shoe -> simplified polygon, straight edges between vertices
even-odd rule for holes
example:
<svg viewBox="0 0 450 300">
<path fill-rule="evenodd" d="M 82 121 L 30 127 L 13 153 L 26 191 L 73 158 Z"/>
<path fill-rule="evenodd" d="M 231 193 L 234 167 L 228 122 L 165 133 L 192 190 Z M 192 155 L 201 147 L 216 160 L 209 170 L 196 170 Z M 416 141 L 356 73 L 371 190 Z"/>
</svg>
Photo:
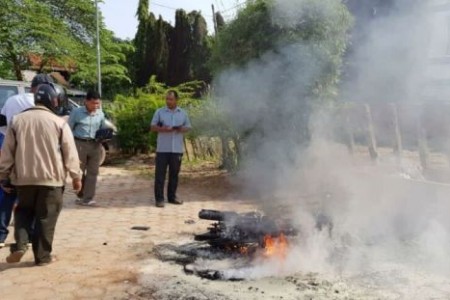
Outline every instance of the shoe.
<svg viewBox="0 0 450 300">
<path fill-rule="evenodd" d="M 26 252 L 22 250 L 18 250 L 11 253 L 10 254 L 6 259 L 6 262 L 9 263 L 17 263 L 21 260 L 25 253 Z"/>
<path fill-rule="evenodd" d="M 156 203 L 156 207 L 163 208 L 165 205 L 163 201 L 157 201 Z"/>
<path fill-rule="evenodd" d="M 177 205 L 182 205 L 183 203 L 183 201 L 181 200 L 176 199 L 174 200 L 169 201 L 169 203 Z"/>
<path fill-rule="evenodd" d="M 46 266 L 53 263 L 57 261 L 57 258 L 55 256 L 51 256 L 51 257 L 50 261 L 44 262 L 36 263 L 36 266 L 41 266 L 39 267 Z"/>
<path fill-rule="evenodd" d="M 86 203 L 84 201 L 83 204 L 85 206 L 96 206 L 97 204 L 95 200 L 90 200 L 90 201 Z"/>
<path fill-rule="evenodd" d="M 87 202 L 85 202 L 81 200 L 78 200 L 80 201 L 75 203 L 82 206 L 86 206 L 95 207 L 97 205 L 95 200 L 91 200 Z"/>
<path fill-rule="evenodd" d="M 0 249 L 5 247 L 6 246 L 5 242 L 0 242 Z"/>
<path fill-rule="evenodd" d="M 82 200 L 80 199 L 76 199 L 75 202 L 75 204 L 80 205 L 82 204 Z"/>
</svg>

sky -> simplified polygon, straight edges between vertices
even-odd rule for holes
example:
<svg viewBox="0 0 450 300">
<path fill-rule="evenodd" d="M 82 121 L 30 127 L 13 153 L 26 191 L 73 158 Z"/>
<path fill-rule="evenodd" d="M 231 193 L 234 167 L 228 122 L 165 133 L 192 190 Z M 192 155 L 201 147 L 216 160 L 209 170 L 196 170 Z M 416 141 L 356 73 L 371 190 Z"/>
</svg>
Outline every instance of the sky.
<svg viewBox="0 0 450 300">
<path fill-rule="evenodd" d="M 187 11 L 200 10 L 208 23 L 209 30 L 213 31 L 212 11 L 211 4 L 214 4 L 216 11 L 221 11 L 226 21 L 233 17 L 240 3 L 244 3 L 245 0 L 150 0 L 150 9 L 156 16 L 161 15 L 167 21 L 174 25 L 175 8 L 182 8 Z M 105 0 L 100 4 L 100 8 L 104 17 L 107 28 L 113 31 L 119 37 L 125 39 L 130 39 L 134 38 L 137 27 L 137 20 L 135 16 L 137 8 L 138 0 Z"/>
</svg>

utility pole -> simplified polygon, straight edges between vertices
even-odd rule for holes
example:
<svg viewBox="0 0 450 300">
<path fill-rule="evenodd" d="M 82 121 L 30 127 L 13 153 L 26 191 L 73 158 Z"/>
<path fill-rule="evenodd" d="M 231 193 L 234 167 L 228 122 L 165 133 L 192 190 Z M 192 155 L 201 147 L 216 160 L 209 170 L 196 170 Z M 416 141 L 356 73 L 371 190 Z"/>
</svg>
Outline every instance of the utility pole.
<svg viewBox="0 0 450 300">
<path fill-rule="evenodd" d="M 100 18 L 99 13 L 98 0 L 95 0 L 96 8 L 96 26 L 97 37 L 96 35 L 97 41 L 97 46 L 96 44 L 97 52 L 97 68 L 98 86 L 98 92 L 101 97 L 102 93 L 102 87 L 101 68 L 101 55 L 100 36 Z"/>
<path fill-rule="evenodd" d="M 217 21 L 216 17 L 214 4 L 211 5 L 212 7 L 213 22 L 214 26 L 215 33 L 217 36 L 218 30 Z"/>
</svg>

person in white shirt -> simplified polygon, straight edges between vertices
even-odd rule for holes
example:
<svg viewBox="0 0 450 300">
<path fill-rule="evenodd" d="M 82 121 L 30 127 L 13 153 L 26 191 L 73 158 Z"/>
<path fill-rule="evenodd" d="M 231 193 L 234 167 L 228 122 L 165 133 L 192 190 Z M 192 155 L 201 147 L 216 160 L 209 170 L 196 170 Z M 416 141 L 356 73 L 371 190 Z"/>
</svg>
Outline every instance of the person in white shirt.
<svg viewBox="0 0 450 300">
<path fill-rule="evenodd" d="M 36 92 L 39 85 L 53 83 L 53 79 L 49 75 L 43 74 L 38 74 L 33 79 L 31 83 L 31 93 L 21 94 L 15 95 L 8 98 L 0 112 L 2 116 L 4 126 L 0 127 L 0 150 L 3 143 L 7 128 L 11 123 L 14 116 L 30 108 L 34 107 L 34 93 Z M 17 200 L 17 196 L 14 187 L 7 182 L 1 184 L 0 197 L 0 248 L 5 247 L 5 241 L 9 232 L 8 230 L 8 226 L 11 220 L 12 210 Z"/>
<path fill-rule="evenodd" d="M 54 83 L 53 79 L 49 75 L 43 74 L 37 74 L 33 79 L 31 83 L 31 89 L 30 93 L 20 94 L 15 95 L 8 98 L 5 103 L 0 112 L 0 114 L 5 116 L 7 121 L 7 125 L 11 124 L 13 117 L 19 113 L 34 106 L 34 94 L 36 91 L 38 86 L 42 84 Z M 5 134 L 7 126 L 2 126 L 0 129 L 0 133 Z"/>
</svg>

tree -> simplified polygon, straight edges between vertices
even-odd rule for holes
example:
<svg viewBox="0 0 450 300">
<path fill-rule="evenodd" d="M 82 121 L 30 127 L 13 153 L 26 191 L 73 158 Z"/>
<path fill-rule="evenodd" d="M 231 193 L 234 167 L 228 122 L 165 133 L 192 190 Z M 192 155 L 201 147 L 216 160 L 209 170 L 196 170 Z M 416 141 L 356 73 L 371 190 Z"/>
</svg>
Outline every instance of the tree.
<svg viewBox="0 0 450 300">
<path fill-rule="evenodd" d="M 190 67 L 192 74 L 190 78 L 186 78 L 185 82 L 193 80 L 199 80 L 207 82 L 211 81 L 211 74 L 209 68 L 206 63 L 209 60 L 211 51 L 211 45 L 210 40 L 208 36 L 207 24 L 200 12 L 194 11 L 189 14 L 191 26 L 192 27 L 191 34 L 191 41 L 189 51 L 190 63 Z"/>
<path fill-rule="evenodd" d="M 268 153 L 270 157 L 257 157 L 266 160 L 265 165 L 269 165 L 275 169 L 280 152 L 285 157 L 294 160 L 298 149 L 308 143 L 310 135 L 309 129 L 311 113 L 315 107 L 324 104 L 328 105 L 336 99 L 342 64 L 342 58 L 346 50 L 351 19 L 349 12 L 340 0 L 304 0 L 294 6 L 290 1 L 283 1 L 290 9 L 283 8 L 279 1 L 267 0 L 255 0 L 249 2 L 238 14 L 236 19 L 226 25 L 218 34 L 213 46 L 211 63 L 216 77 L 214 95 L 228 124 L 227 135 L 224 144 L 229 145 L 228 140 L 233 140 L 238 153 L 254 154 L 251 159 L 255 160 L 258 154 Z M 279 153 L 272 156 L 269 150 L 273 150 L 275 144 Z M 235 166 L 224 166 L 231 170 Z M 239 163 L 240 157 L 233 162 Z"/>
<path fill-rule="evenodd" d="M 176 11 L 175 20 L 175 27 L 172 31 L 170 39 L 169 77 L 168 83 L 171 85 L 176 85 L 189 80 L 185 80 L 192 77 L 190 72 L 189 63 L 189 52 L 191 40 L 191 29 L 188 15 L 181 9 Z"/>
<path fill-rule="evenodd" d="M 239 12 L 238 17 L 229 24 L 218 34 L 212 53 L 212 66 L 215 71 L 219 71 L 232 65 L 242 65 L 246 63 L 250 60 L 258 57 L 275 47 L 277 42 L 281 36 L 281 28 L 272 25 L 269 7 L 265 1 L 257 1 L 246 6 L 246 8 Z"/>
<path fill-rule="evenodd" d="M 138 7 L 136 15 L 138 19 L 138 28 L 135 36 L 134 43 L 135 49 L 136 49 L 134 61 L 134 81 L 138 87 L 146 85 L 149 78 L 147 60 L 148 48 L 149 22 L 150 18 L 154 18 L 153 15 L 149 15 L 149 0 L 139 0 Z"/>
<path fill-rule="evenodd" d="M 4 69 L 9 67 L 14 73 L 14 77 L 18 80 L 22 80 L 22 71 L 28 66 L 28 55 L 40 55 L 41 61 L 38 72 L 43 72 L 46 66 L 50 62 L 65 66 L 75 67 L 76 73 L 71 77 L 71 82 L 83 88 L 93 88 L 97 82 L 96 69 L 96 47 L 95 43 L 96 33 L 96 12 L 94 2 L 90 0 L 24 0 L 20 1 L 0 0 L 1 9 L 0 14 L 0 76 L 11 77 L 9 72 Z M 111 96 L 116 92 L 124 89 L 131 84 L 126 64 L 127 58 L 134 51 L 132 46 L 127 42 L 121 41 L 115 38 L 112 32 L 105 29 L 105 25 L 101 21 L 102 73 L 106 96 Z"/>
<path fill-rule="evenodd" d="M 223 17 L 220 12 L 216 12 L 215 17 L 216 22 L 218 31 L 220 31 L 225 25 L 225 21 Z"/>
<path fill-rule="evenodd" d="M 1 9 L 0 14 L 0 59 L 10 63 L 18 80 L 22 80 L 21 72 L 27 63 L 27 55 L 31 53 L 39 54 L 43 57 L 41 69 L 49 60 L 65 65 L 74 58 L 82 57 L 86 49 L 85 46 L 91 42 L 94 33 L 95 9 L 93 2 L 89 0 L 83 0 L 79 1 L 71 0 L 66 1 L 50 0 L 39 1 L 35 0 L 26 0 L 20 1 L 0 0 Z"/>
<path fill-rule="evenodd" d="M 163 20 L 161 15 L 157 21 L 156 21 L 154 30 L 153 49 L 150 44 L 148 49 L 152 49 L 151 54 L 149 54 L 153 56 L 154 66 L 154 70 L 152 73 L 156 75 L 158 79 L 162 82 L 166 82 L 168 79 L 169 55 L 170 51 L 169 38 L 171 28 L 170 24 Z"/>
<path fill-rule="evenodd" d="M 13 73 L 12 71 L 13 69 L 9 61 L 0 61 L 0 78 L 8 79 L 12 79 L 15 78 Z"/>
<path fill-rule="evenodd" d="M 134 48 L 131 42 L 122 40 L 115 38 L 112 32 L 106 29 L 102 29 L 100 34 L 101 54 L 101 64 L 103 91 L 103 97 L 106 99 L 113 99 L 117 93 L 123 92 L 127 92 L 132 85 L 128 67 L 130 63 L 129 58 L 134 56 Z M 71 76 L 71 82 L 77 86 L 84 89 L 95 89 L 97 81 L 96 56 L 95 46 L 93 44 L 86 53 L 83 59 L 77 61 L 77 72 Z"/>
<path fill-rule="evenodd" d="M 216 73 L 231 67 L 243 67 L 251 61 L 260 59 L 268 53 L 280 54 L 281 50 L 292 45 L 307 45 L 308 49 L 300 46 L 298 56 L 304 56 L 308 50 L 312 58 L 323 60 L 326 67 L 323 71 L 320 85 L 322 94 L 326 94 L 329 89 L 325 88 L 335 89 L 337 80 L 340 74 L 340 68 L 342 64 L 342 57 L 346 50 L 348 38 L 348 31 L 352 23 L 351 17 L 345 6 L 338 0 L 328 0 L 323 3 L 312 0 L 304 0 L 301 5 L 297 7 L 298 15 L 288 25 L 273 21 L 272 13 L 274 5 L 274 0 L 256 0 L 248 3 L 246 7 L 238 13 L 238 17 L 225 27 L 218 35 L 214 45 L 211 62 Z M 319 93 L 317 86 L 310 92 Z"/>
<path fill-rule="evenodd" d="M 175 85 L 194 80 L 200 80 L 208 82 L 212 79 L 207 64 L 210 56 L 211 44 L 208 35 L 207 26 L 206 22 L 200 12 L 194 11 L 188 14 L 183 10 L 176 10 L 175 26 L 170 37 L 170 50 L 169 67 L 168 84 Z"/>
<path fill-rule="evenodd" d="M 188 14 L 182 9 L 176 11 L 175 16 L 175 26 L 173 27 L 160 16 L 158 19 L 148 10 L 148 0 L 143 0 L 139 2 L 136 16 L 139 22 L 138 29 L 134 42 L 135 47 L 134 74 L 134 81 L 138 87 L 144 87 L 149 81 L 152 75 L 156 75 L 159 81 L 166 82 L 173 86 L 186 82 L 196 80 L 210 81 L 211 77 L 207 63 L 210 56 L 211 43 L 208 35 L 206 22 L 200 13 L 195 11 Z"/>
</svg>

